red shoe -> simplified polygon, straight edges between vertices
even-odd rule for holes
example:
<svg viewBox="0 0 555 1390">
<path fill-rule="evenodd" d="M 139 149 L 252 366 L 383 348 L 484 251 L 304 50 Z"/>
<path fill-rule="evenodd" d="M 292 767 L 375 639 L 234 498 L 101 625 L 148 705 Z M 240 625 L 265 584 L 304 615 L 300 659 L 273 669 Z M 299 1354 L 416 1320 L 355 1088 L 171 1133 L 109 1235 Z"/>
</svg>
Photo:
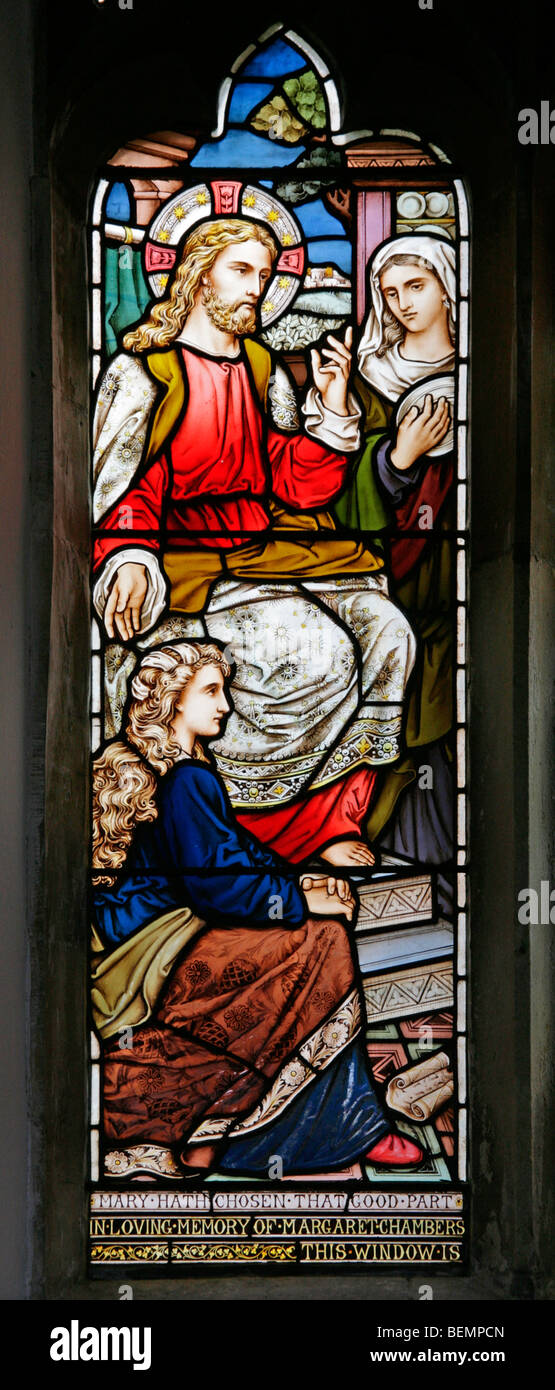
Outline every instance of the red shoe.
<svg viewBox="0 0 555 1390">
<path fill-rule="evenodd" d="M 419 1164 L 423 1158 L 423 1151 L 420 1147 L 397 1134 L 390 1132 L 382 1137 L 367 1153 L 365 1157 L 369 1162 L 389 1166 L 405 1167 Z"/>
</svg>

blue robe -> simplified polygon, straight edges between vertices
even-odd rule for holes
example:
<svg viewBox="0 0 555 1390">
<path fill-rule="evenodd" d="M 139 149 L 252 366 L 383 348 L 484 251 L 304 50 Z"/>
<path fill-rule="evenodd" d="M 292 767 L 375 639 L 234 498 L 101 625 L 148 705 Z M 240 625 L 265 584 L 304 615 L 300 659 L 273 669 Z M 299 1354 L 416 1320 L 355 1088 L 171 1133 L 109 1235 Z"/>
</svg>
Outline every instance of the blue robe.
<svg viewBox="0 0 555 1390">
<path fill-rule="evenodd" d="M 141 928 L 174 907 L 186 905 L 210 927 L 295 928 L 307 920 L 306 905 L 297 884 L 297 872 L 237 823 L 219 776 L 210 765 L 190 758 L 177 763 L 160 781 L 157 798 L 158 815 L 155 821 L 138 825 L 123 869 L 113 887 L 100 886 L 95 893 L 96 926 L 107 947 L 115 947 Z M 218 1165 L 220 1170 L 267 1174 L 271 1156 L 280 1154 L 286 1171 L 305 1172 L 343 1166 L 355 1160 L 390 1128 L 371 1084 L 363 1038 L 359 1035 L 274 1121 L 241 1138 L 228 1131 L 228 1146 Z"/>
</svg>

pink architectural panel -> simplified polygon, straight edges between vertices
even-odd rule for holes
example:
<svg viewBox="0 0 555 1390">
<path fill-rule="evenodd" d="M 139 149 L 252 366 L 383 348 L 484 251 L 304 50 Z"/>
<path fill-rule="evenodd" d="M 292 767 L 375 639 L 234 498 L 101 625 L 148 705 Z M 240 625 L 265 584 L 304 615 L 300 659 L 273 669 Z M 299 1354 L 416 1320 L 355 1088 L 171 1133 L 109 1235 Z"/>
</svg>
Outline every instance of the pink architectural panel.
<svg viewBox="0 0 555 1390">
<path fill-rule="evenodd" d="M 360 324 L 365 314 L 366 284 L 366 268 L 373 251 L 385 239 L 391 235 L 391 192 L 382 190 L 362 190 L 358 192 L 357 207 L 358 244 L 357 253 L 357 317 Z"/>
</svg>

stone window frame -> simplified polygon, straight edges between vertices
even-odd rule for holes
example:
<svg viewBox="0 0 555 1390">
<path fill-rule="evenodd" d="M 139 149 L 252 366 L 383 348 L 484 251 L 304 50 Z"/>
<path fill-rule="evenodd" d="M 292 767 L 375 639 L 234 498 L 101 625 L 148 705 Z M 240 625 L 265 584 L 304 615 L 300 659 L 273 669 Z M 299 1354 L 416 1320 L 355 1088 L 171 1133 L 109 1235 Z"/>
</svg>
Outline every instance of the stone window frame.
<svg viewBox="0 0 555 1390">
<path fill-rule="evenodd" d="M 475 73 L 472 89 L 465 83 L 463 44 L 449 81 L 453 99 L 435 135 L 465 169 L 473 200 L 474 263 L 472 449 L 474 462 L 471 543 L 471 761 L 472 777 L 471 890 L 473 908 L 471 1054 L 473 1081 L 472 1149 L 473 1227 L 471 1274 L 433 1277 L 438 1297 L 529 1297 L 541 1284 L 551 1242 L 545 1215 L 553 1139 L 546 1100 L 553 1026 L 548 993 L 550 929 L 532 931 L 517 920 L 517 893 L 549 876 L 549 784 L 552 771 L 545 692 L 552 668 L 552 641 L 547 617 L 550 552 L 546 499 L 549 483 L 549 413 L 550 152 L 537 151 L 533 162 L 506 134 L 512 114 L 499 67 Z M 87 928 L 89 547 L 86 221 L 88 180 L 108 148 L 154 126 L 152 94 L 138 94 L 128 67 L 125 106 L 102 77 L 61 113 L 52 139 L 49 171 L 39 159 L 32 186 L 31 331 L 36 371 L 29 427 L 30 490 L 26 505 L 27 607 L 30 624 L 30 692 L 26 713 L 29 964 L 30 1218 L 30 1296 L 42 1298 L 117 1297 L 117 1281 L 96 1287 L 86 1278 L 84 1178 L 87 1166 Z M 418 1279 L 369 1275 L 368 1296 L 415 1298 Z M 209 117 L 211 93 L 201 92 L 191 72 L 191 114 Z M 395 97 L 377 72 L 371 102 L 390 110 Z M 420 130 L 433 123 L 425 96 L 408 123 Z M 323 1295 L 319 1276 L 301 1281 L 303 1298 Z M 141 1297 L 165 1298 L 166 1285 L 144 1281 Z M 188 111 L 163 113 L 168 129 L 184 125 Z M 360 1281 L 334 1275 L 334 1291 L 360 1288 Z M 278 1279 L 265 1281 L 265 1297 L 284 1296 Z M 224 1298 L 231 1281 L 217 1280 L 217 1295 Z M 172 1281 L 173 1298 L 188 1282 Z M 341 64 L 349 88 L 348 53 Z"/>
</svg>

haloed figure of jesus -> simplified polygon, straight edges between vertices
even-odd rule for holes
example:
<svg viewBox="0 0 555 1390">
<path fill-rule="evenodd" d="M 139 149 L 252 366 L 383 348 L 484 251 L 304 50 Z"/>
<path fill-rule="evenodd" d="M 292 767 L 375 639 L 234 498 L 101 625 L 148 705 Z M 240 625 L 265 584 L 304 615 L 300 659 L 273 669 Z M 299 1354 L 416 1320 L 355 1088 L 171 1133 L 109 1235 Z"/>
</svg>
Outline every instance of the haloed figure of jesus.
<svg viewBox="0 0 555 1390">
<path fill-rule="evenodd" d="M 95 604 L 110 638 L 127 645 L 148 632 L 153 641 L 162 619 L 181 619 L 181 638 L 212 638 L 233 650 L 237 668 L 233 686 L 234 711 L 213 752 L 240 822 L 294 863 L 316 852 L 334 864 L 371 864 L 374 858 L 361 830 L 370 804 L 377 768 L 399 757 L 403 698 L 416 647 L 408 620 L 389 598 L 382 557 L 355 540 L 338 538 L 327 505 L 343 486 L 351 455 L 360 447 L 358 403 L 350 391 L 351 330 L 311 351 L 311 383 L 301 409 L 288 371 L 255 336 L 261 302 L 273 273 L 278 248 L 268 227 L 242 218 L 220 218 L 202 223 L 186 236 L 169 294 L 123 340 L 124 349 L 109 365 L 100 383 L 95 420 Z M 275 635 L 305 633 L 300 649 L 277 651 Z"/>
</svg>

